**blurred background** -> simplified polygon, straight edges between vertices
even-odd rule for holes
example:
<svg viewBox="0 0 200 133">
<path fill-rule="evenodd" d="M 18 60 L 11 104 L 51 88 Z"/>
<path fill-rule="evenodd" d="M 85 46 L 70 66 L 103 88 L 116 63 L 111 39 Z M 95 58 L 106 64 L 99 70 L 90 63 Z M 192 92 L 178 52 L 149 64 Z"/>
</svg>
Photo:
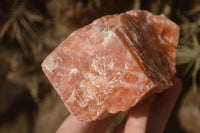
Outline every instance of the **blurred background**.
<svg viewBox="0 0 200 133">
<path fill-rule="evenodd" d="M 51 85 L 41 70 L 41 63 L 47 55 L 65 39 L 70 33 L 79 28 L 90 23 L 95 19 L 105 15 L 124 12 L 131 9 L 144 9 L 152 12 L 155 14 L 159 14 L 163 13 L 180 26 L 181 31 L 177 57 L 177 75 L 183 82 L 183 91 L 175 107 L 165 130 L 166 133 L 200 133 L 200 43 L 200 0 L 1 0 L 0 3 L 0 133 L 53 133 L 67 116 L 68 112 L 64 105 Z"/>
</svg>

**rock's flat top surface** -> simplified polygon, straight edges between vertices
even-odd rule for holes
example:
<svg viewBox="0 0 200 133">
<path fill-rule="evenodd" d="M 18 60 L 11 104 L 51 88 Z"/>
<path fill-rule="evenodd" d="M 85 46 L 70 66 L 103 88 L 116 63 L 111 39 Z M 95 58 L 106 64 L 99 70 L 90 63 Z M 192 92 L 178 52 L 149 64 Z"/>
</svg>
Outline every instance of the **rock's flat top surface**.
<svg viewBox="0 0 200 133">
<path fill-rule="evenodd" d="M 106 118 L 110 113 L 115 113 L 126 110 L 133 106 L 146 97 L 154 93 L 161 92 L 172 85 L 171 80 L 176 71 L 175 66 L 176 47 L 178 42 L 179 32 L 178 26 L 163 15 L 155 16 L 146 11 L 134 10 L 117 15 L 105 16 L 92 22 L 92 23 L 74 32 L 64 41 L 46 58 L 42 64 L 43 70 L 70 112 L 80 120 L 89 121 Z"/>
</svg>

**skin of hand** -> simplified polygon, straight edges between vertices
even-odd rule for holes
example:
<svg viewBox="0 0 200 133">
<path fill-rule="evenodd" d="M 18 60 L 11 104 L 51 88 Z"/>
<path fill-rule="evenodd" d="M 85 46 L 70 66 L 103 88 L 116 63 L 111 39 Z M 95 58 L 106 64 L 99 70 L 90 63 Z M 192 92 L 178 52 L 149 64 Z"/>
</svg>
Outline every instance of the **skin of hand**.
<svg viewBox="0 0 200 133">
<path fill-rule="evenodd" d="M 171 113 L 176 102 L 180 94 L 182 89 L 182 85 L 181 81 L 177 78 L 175 78 L 171 81 L 173 82 L 173 86 L 163 92 L 146 99 L 142 102 L 131 108 L 126 119 L 112 132 L 114 133 L 161 133 L 163 132 Z M 57 133 L 104 133 L 115 117 L 117 115 L 114 115 L 102 120 L 98 120 L 94 122 L 82 122 L 77 120 L 73 115 L 69 115 L 66 119 L 57 130 Z"/>
</svg>

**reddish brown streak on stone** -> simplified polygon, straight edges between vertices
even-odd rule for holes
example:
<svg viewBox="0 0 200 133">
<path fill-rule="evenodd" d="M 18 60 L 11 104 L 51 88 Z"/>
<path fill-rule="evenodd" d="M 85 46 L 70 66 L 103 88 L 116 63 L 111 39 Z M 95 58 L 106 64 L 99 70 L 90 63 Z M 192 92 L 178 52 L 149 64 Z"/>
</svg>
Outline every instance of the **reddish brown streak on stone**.
<svg viewBox="0 0 200 133">
<path fill-rule="evenodd" d="M 74 32 L 48 56 L 42 64 L 43 71 L 49 79 L 70 112 L 80 120 L 87 121 L 102 119 L 111 114 L 126 110 L 133 106 L 149 95 L 163 91 L 172 85 L 171 80 L 176 71 L 175 66 L 176 49 L 179 35 L 179 30 L 178 26 L 163 15 L 155 16 L 146 11 L 133 10 L 128 12 L 117 15 L 111 15 L 103 17 L 94 21 L 90 24 Z"/>
</svg>

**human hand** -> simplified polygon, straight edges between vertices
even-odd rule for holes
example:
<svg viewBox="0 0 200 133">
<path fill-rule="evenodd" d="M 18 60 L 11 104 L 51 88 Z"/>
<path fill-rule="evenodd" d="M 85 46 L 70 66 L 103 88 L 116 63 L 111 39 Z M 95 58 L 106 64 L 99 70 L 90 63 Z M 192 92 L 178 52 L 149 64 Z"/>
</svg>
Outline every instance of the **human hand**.
<svg viewBox="0 0 200 133">
<path fill-rule="evenodd" d="M 181 81 L 177 78 L 174 78 L 172 81 L 174 85 L 170 88 L 163 92 L 147 99 L 142 102 L 131 108 L 126 119 L 115 129 L 113 133 L 161 133 L 163 132 L 168 120 L 174 106 L 180 94 L 182 89 L 182 85 Z M 82 122 L 77 120 L 73 115 L 69 115 L 59 128 L 56 133 L 104 133 L 108 127 L 115 117 L 115 115 L 109 117 L 105 119 L 96 121 L 94 122 Z"/>
</svg>

